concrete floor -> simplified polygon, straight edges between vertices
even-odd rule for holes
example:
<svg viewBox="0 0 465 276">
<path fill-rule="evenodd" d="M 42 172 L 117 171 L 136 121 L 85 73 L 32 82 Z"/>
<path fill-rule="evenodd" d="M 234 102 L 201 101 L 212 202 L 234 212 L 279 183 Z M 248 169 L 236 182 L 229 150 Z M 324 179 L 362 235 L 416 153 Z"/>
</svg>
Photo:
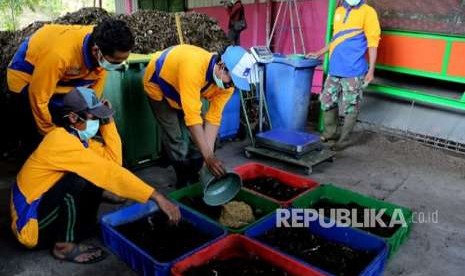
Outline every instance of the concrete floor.
<svg viewBox="0 0 465 276">
<path fill-rule="evenodd" d="M 359 131 L 357 145 L 339 154 L 335 162 L 323 164 L 315 168 L 312 178 L 322 183 L 331 183 L 411 208 L 415 211 L 430 212 L 439 211 L 439 224 L 415 224 L 410 238 L 388 264 L 385 275 L 443 275 L 460 276 L 465 275 L 465 212 L 464 208 L 465 194 L 465 159 L 423 146 L 415 142 L 401 140 L 364 131 Z M 8 228 L 8 188 L 15 171 L 15 167 L 2 163 L 0 169 L 0 275 L 135 275 L 126 265 L 113 256 L 100 263 L 92 265 L 79 265 L 59 262 L 52 259 L 47 251 L 31 251 L 21 248 L 14 240 Z M 171 169 L 153 167 L 136 172 L 141 178 L 165 191 L 172 189 L 167 185 L 174 182 L 174 174 Z M 225 145 L 217 152 L 230 168 L 248 161 L 244 158 L 241 150 L 246 142 L 233 142 Z M 267 160 L 256 160 L 299 174 L 304 173 L 297 168 Z M 107 211 L 113 208 L 107 205 L 102 208 Z"/>
</svg>

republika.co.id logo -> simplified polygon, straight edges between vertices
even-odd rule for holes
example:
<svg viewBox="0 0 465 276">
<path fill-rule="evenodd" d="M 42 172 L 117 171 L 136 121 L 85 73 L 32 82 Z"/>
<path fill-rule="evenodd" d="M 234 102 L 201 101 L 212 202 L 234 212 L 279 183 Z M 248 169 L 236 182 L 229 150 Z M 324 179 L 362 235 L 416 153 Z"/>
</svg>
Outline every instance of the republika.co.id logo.
<svg viewBox="0 0 465 276">
<path fill-rule="evenodd" d="M 427 214 L 420 212 L 413 212 L 412 216 L 407 218 L 402 209 L 398 208 L 394 209 L 393 212 L 387 215 L 387 209 L 378 209 L 364 208 L 362 213 L 359 209 L 347 209 L 341 208 L 325 210 L 326 209 L 298 209 L 278 209 L 276 212 L 276 227 L 293 227 L 297 228 L 302 227 L 308 228 L 311 223 L 317 221 L 322 228 L 341 227 L 370 228 L 390 228 L 398 226 L 407 227 L 408 223 L 438 223 L 438 211 Z"/>
</svg>

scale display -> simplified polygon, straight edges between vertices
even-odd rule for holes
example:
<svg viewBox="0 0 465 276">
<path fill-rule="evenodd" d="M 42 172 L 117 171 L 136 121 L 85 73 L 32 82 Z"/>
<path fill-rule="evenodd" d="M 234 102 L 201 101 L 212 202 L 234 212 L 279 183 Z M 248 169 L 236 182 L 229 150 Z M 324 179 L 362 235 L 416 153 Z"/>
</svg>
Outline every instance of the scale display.
<svg viewBox="0 0 465 276">
<path fill-rule="evenodd" d="M 255 47 L 251 47 L 251 52 L 255 59 L 260 63 L 269 63 L 273 61 L 273 54 L 270 49 L 266 46 L 253 46 Z"/>
</svg>

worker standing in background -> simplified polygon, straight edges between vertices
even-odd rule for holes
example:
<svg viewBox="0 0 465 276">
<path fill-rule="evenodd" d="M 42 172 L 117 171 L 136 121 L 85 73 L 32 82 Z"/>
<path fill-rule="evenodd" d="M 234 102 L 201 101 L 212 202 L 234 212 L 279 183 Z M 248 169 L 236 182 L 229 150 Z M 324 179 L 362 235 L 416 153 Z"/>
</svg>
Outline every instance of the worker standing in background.
<svg viewBox="0 0 465 276">
<path fill-rule="evenodd" d="M 228 26 L 229 30 L 228 33 L 228 37 L 233 45 L 240 45 L 240 36 L 241 32 L 247 28 L 247 24 L 246 22 L 244 8 L 240 0 L 227 0 L 223 2 L 227 9 L 229 17 L 229 21 Z"/>
<path fill-rule="evenodd" d="M 102 189 L 106 189 L 120 196 L 143 202 L 150 199 L 154 200 L 171 221 L 177 223 L 181 217 L 179 208 L 122 166 L 122 157 L 121 142 L 112 115 L 111 104 L 107 101 L 102 102 L 97 99 L 93 90 L 79 87 L 66 94 L 63 99 L 63 106 L 60 113 L 63 118 L 63 125 L 56 127 L 48 133 L 21 169 L 12 188 L 11 201 L 12 230 L 19 241 L 27 247 L 52 248 L 51 253 L 56 259 L 79 263 L 90 263 L 102 260 L 106 254 L 102 249 L 93 245 L 78 244 L 79 242 L 91 235 L 96 226 L 98 209 L 102 198 Z M 104 143 L 92 139 L 98 131 L 101 133 Z M 101 123 L 101 119 L 107 119 L 105 124 Z"/>
<path fill-rule="evenodd" d="M 106 75 L 105 70 L 114 70 L 124 68 L 124 63 L 134 45 L 134 38 L 131 31 L 124 21 L 112 19 L 108 19 L 95 26 L 69 25 L 61 25 L 53 24 L 44 26 L 22 42 L 7 69 L 7 80 L 11 98 L 11 104 L 15 105 L 17 116 L 13 116 L 10 133 L 19 133 L 21 137 L 15 139 L 21 141 L 25 156 L 29 155 L 39 143 L 43 135 L 47 134 L 55 128 L 55 123 L 52 118 L 53 110 L 60 108 L 63 96 L 77 86 L 93 88 L 100 99 L 102 95 Z"/>
<path fill-rule="evenodd" d="M 329 62 L 328 75 L 320 99 L 323 111 L 325 129 L 321 137 L 322 142 L 337 141 L 330 149 L 335 150 L 342 150 L 349 145 L 349 136 L 356 123 L 360 108 L 363 90 L 373 79 L 377 55 L 377 50 L 380 39 L 381 30 L 376 11 L 363 0 L 343 0 L 342 4 L 335 11 L 333 37 L 330 45 L 315 53 L 308 53 L 307 57 L 317 58 L 329 51 Z M 342 95 L 345 118 L 342 129 L 339 135 L 338 126 L 338 105 Z M 368 63 L 365 57 L 368 50 Z"/>
<path fill-rule="evenodd" d="M 204 163 L 213 175 L 220 177 L 225 173 L 225 169 L 221 161 L 217 159 L 214 153 L 215 142 L 218 132 L 224 107 L 232 95 L 235 86 L 243 90 L 250 90 L 249 80 L 252 74 L 251 70 L 255 60 L 246 50 L 238 46 L 229 46 L 223 54 L 218 55 L 192 45 L 185 44 L 172 47 L 160 52 L 155 53 L 148 65 L 144 77 L 144 88 L 149 98 L 153 113 L 162 130 L 162 141 L 165 151 L 176 173 L 177 180 L 176 187 L 180 188 L 188 184 L 198 182 L 198 173 Z M 202 98 L 209 100 L 209 108 L 207 113 L 202 117 Z"/>
</svg>

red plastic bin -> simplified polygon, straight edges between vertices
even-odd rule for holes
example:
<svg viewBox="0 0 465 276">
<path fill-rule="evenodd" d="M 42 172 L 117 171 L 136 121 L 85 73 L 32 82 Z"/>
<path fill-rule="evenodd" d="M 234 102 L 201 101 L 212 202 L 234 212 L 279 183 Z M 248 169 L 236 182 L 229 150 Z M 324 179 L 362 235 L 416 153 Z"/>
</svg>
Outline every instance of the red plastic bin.
<svg viewBox="0 0 465 276">
<path fill-rule="evenodd" d="M 249 256 L 253 254 L 257 256 L 263 261 L 269 263 L 282 270 L 288 273 L 289 276 L 321 276 L 326 275 L 313 268 L 304 265 L 272 249 L 268 248 L 253 240 L 242 235 L 237 234 L 233 234 L 225 237 L 186 258 L 175 263 L 171 270 L 172 276 L 181 276 L 191 268 L 203 265 L 213 259 L 220 260 L 226 260 L 232 258 L 243 256 Z"/>
<path fill-rule="evenodd" d="M 291 206 L 292 202 L 310 190 L 319 186 L 319 185 L 316 181 L 304 177 L 289 173 L 279 169 L 269 166 L 264 165 L 260 163 L 251 162 L 240 166 L 235 167 L 234 171 L 239 174 L 243 181 L 263 177 L 272 177 L 278 180 L 285 185 L 297 188 L 301 188 L 305 189 L 304 191 L 292 198 L 286 201 L 281 201 L 273 198 L 257 191 L 244 187 L 242 188 L 246 190 L 255 194 L 257 194 L 279 204 L 283 207 L 287 207 Z"/>
</svg>

